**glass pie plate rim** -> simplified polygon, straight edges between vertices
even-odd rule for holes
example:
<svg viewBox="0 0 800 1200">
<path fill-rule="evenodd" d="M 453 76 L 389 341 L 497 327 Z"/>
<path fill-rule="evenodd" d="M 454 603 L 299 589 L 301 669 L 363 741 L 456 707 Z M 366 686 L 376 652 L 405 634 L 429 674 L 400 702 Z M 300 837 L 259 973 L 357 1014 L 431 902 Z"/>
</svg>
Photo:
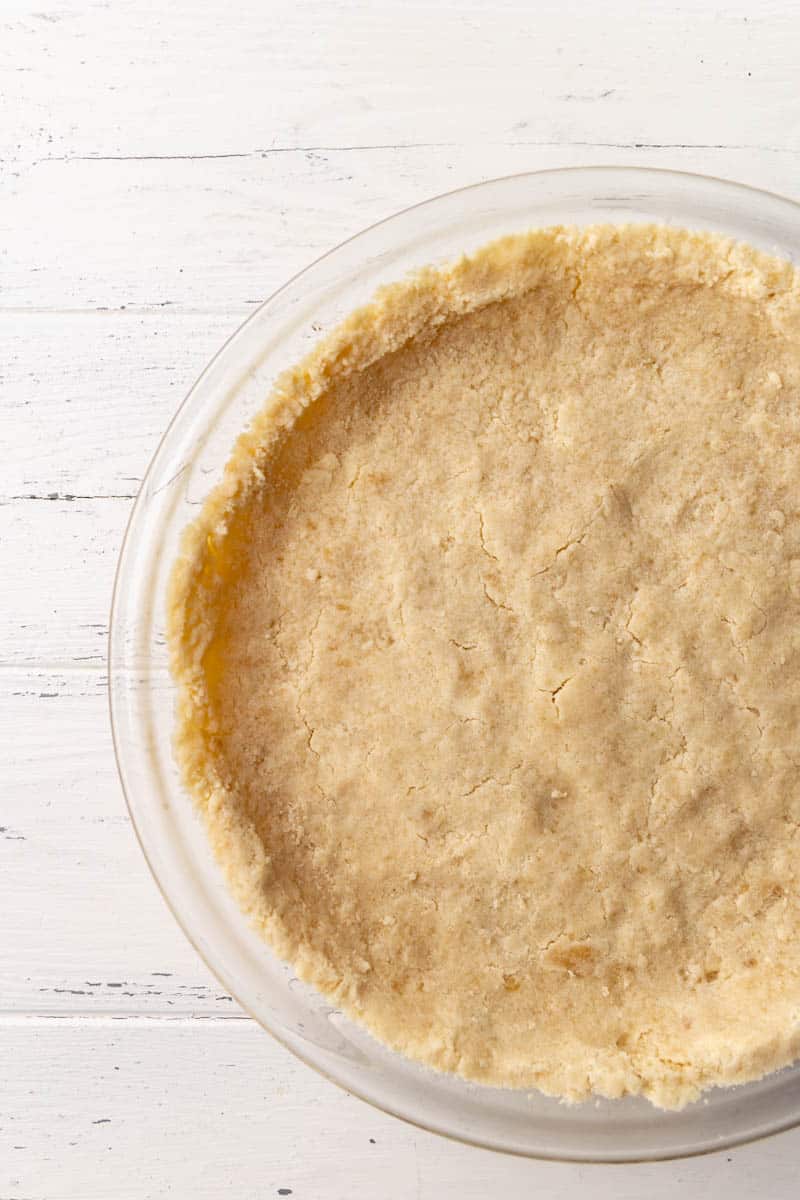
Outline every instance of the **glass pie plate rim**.
<svg viewBox="0 0 800 1200">
<path fill-rule="evenodd" d="M 115 756 L 131 820 L 152 874 L 180 927 L 212 972 L 244 1010 L 293 1053 L 328 1079 L 386 1112 L 425 1129 L 477 1146 L 529 1157 L 574 1162 L 639 1162 L 690 1156 L 728 1148 L 800 1125 L 800 1063 L 739 1087 L 714 1089 L 680 1112 L 664 1112 L 641 1098 L 597 1099 L 572 1106 L 531 1091 L 492 1088 L 432 1071 L 382 1046 L 296 976 L 251 929 L 228 892 L 191 801 L 180 782 L 170 751 L 174 695 L 164 639 L 164 595 L 180 534 L 218 477 L 238 433 L 264 404 L 274 378 L 384 284 L 426 264 L 447 262 L 503 234 L 551 224 L 647 221 L 718 231 L 800 263 L 800 205 L 784 197 L 714 177 L 645 167 L 593 166 L 526 172 L 457 189 L 398 212 L 346 240 L 301 271 L 263 302 L 222 346 L 190 390 L 161 439 L 132 509 L 117 566 L 110 619 L 108 687 Z"/>
</svg>

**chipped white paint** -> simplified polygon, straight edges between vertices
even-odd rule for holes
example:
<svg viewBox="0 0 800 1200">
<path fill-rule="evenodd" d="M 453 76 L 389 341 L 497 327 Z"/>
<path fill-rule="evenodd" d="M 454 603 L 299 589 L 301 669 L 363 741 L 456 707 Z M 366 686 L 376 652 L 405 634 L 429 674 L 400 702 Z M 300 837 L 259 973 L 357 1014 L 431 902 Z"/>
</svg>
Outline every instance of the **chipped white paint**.
<svg viewBox="0 0 800 1200">
<path fill-rule="evenodd" d="M 143 865 L 119 792 L 107 724 L 104 657 L 111 581 L 131 499 L 168 418 L 208 358 L 260 299 L 331 244 L 408 203 L 478 179 L 536 167 L 615 161 L 701 170 L 800 196 L 799 3 L 795 0 L 641 4 L 632 0 L 496 0 L 300 0 L 291 6 L 272 0 L 95 0 L 4 0 L 0 14 L 0 463 L 0 590 L 0 719 L 4 730 L 0 828 L 0 1200 L 179 1196 L 264 1198 L 284 1191 L 318 1200 L 424 1197 L 654 1197 L 726 1195 L 784 1200 L 795 1194 L 800 1133 L 700 1162 L 597 1170 L 518 1162 L 446 1143 L 381 1116 L 319 1079 L 258 1030 L 209 975 L 172 922 Z"/>
</svg>

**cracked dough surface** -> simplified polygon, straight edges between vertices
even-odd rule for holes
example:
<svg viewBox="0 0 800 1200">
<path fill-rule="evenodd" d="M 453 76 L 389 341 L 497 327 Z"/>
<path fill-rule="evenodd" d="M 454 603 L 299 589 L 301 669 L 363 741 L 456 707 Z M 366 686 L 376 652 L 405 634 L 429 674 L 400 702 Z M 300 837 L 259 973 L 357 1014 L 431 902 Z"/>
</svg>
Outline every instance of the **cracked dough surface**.
<svg viewBox="0 0 800 1200">
<path fill-rule="evenodd" d="M 640 1092 L 661 1106 L 681 1106 L 709 1085 L 747 1080 L 794 1059 L 800 1051 L 800 749 L 795 742 L 800 708 L 800 282 L 790 265 L 720 238 L 655 227 L 548 229 L 504 240 L 445 270 L 430 270 L 382 292 L 280 381 L 264 412 L 239 442 L 223 480 L 186 536 L 169 597 L 172 666 L 180 685 L 178 755 L 232 889 L 270 943 L 298 972 L 388 1044 L 428 1065 L 494 1084 L 536 1087 L 569 1099 Z"/>
</svg>

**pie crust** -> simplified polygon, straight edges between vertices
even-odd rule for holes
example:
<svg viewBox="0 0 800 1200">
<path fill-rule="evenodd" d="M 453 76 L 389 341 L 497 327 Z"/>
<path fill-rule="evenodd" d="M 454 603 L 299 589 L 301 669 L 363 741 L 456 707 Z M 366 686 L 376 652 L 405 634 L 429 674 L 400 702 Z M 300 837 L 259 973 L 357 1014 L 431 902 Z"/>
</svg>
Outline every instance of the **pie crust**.
<svg viewBox="0 0 800 1200">
<path fill-rule="evenodd" d="M 535 1088 L 572 1100 L 640 1092 L 662 1107 L 680 1107 L 711 1085 L 748 1081 L 800 1055 L 800 748 L 800 280 L 791 265 L 716 236 L 650 226 L 547 229 L 502 240 L 446 269 L 429 269 L 378 294 L 279 381 L 262 414 L 240 439 L 220 483 L 185 536 L 168 599 L 172 668 L 179 686 L 177 756 L 233 893 L 270 944 L 296 971 L 382 1041 L 427 1065 L 491 1084 Z"/>
</svg>

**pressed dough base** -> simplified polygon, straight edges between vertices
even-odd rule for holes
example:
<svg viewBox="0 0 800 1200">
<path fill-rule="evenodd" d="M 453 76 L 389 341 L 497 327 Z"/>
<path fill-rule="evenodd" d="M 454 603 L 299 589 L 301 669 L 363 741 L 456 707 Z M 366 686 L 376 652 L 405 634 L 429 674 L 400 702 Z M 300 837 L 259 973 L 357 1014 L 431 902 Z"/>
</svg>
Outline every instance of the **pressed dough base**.
<svg viewBox="0 0 800 1200">
<path fill-rule="evenodd" d="M 496 243 L 444 272 L 431 270 L 381 293 L 283 379 L 186 537 L 169 598 L 172 665 L 180 685 L 178 755 L 232 889 L 270 943 L 308 980 L 388 1044 L 429 1065 L 493 1084 L 533 1087 L 570 1099 L 641 1092 L 659 1105 L 677 1108 L 711 1085 L 748 1080 L 794 1059 L 800 1051 L 800 749 L 796 744 L 800 713 L 800 283 L 791 266 L 720 238 L 659 227 L 546 230 Z"/>
</svg>

